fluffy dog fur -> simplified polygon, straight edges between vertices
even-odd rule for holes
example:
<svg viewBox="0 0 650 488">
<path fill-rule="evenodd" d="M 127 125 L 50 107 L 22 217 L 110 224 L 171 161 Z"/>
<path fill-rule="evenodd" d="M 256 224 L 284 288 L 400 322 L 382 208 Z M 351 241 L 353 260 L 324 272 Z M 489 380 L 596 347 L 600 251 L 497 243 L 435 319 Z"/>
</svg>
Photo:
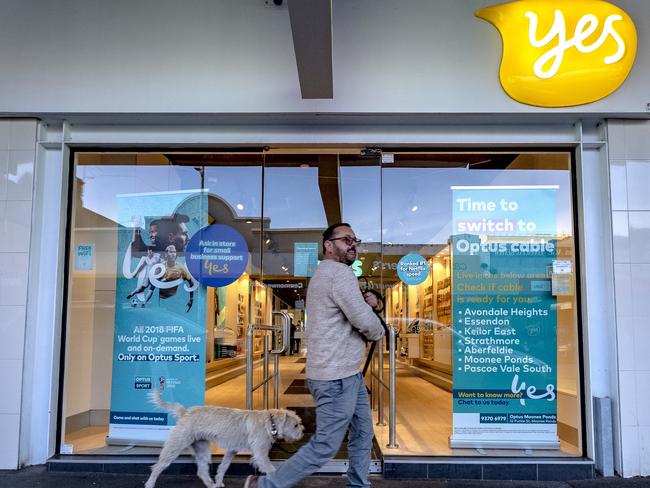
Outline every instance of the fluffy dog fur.
<svg viewBox="0 0 650 488">
<path fill-rule="evenodd" d="M 264 474 L 276 471 L 268 457 L 268 453 L 276 438 L 291 441 L 299 440 L 303 434 L 303 427 L 300 417 L 293 411 L 282 409 L 255 411 L 212 406 L 199 406 L 186 409 L 179 403 L 169 403 L 162 400 L 158 390 L 154 390 L 150 396 L 151 401 L 157 406 L 174 414 L 178 419 L 163 447 L 156 464 L 152 466 L 152 472 L 144 488 L 153 488 L 158 477 L 186 448 L 191 447 L 197 464 L 197 474 L 208 488 L 224 487 L 223 478 L 231 462 L 238 451 L 243 450 L 250 451 L 252 455 L 251 463 Z M 224 448 L 226 452 L 219 466 L 214 482 L 210 478 L 209 469 L 211 457 L 211 441 Z M 272 419 L 277 431 L 275 438 L 272 432 Z"/>
</svg>

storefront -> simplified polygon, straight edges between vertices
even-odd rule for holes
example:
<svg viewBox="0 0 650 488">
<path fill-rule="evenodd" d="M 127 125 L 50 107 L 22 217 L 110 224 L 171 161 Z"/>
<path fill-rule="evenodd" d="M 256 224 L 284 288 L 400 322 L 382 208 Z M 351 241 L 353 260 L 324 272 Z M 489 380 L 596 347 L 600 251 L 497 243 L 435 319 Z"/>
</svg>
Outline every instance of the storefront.
<svg viewBox="0 0 650 488">
<path fill-rule="evenodd" d="M 9 439 L 2 468 L 48 462 L 56 470 L 74 463 L 114 468 L 141 458 L 144 471 L 173 423 L 149 405 L 147 393 L 155 388 L 183 403 L 263 408 L 271 402 L 297 410 L 308 424 L 314 409 L 304 383 L 304 335 L 310 326 L 305 294 L 320 252 L 322 231 L 333 222 L 349 222 L 362 242 L 353 268 L 361 286 L 383 296 L 385 321 L 398 333 L 393 344 L 381 344 L 367 376 L 376 420 L 373 470 L 395 478 L 566 479 L 615 472 L 627 476 L 646 473 L 650 420 L 642 406 L 648 367 L 643 355 L 648 317 L 642 302 L 650 260 L 644 242 L 650 205 L 642 185 L 650 173 L 647 112 L 650 41 L 644 38 L 650 7 L 641 1 L 618 1 L 625 29 L 614 30 L 602 1 L 583 13 L 562 4 L 554 13 L 538 9 L 541 32 L 584 22 L 565 47 L 564 64 L 588 69 L 580 55 L 607 48 L 610 64 L 627 63 L 608 86 L 597 66 L 583 91 L 570 84 L 543 90 L 513 84 L 512 36 L 486 8 L 485 2 L 332 3 L 334 94 L 332 99 L 300 99 L 287 6 L 252 0 L 244 2 L 202 3 L 189 12 L 172 5 L 91 6 L 68 12 L 16 5 L 13 26 L 1 36 L 19 36 L 21 21 L 41 25 L 23 44 L 33 63 L 14 58 L 2 86 L 0 132 L 6 169 L 0 164 L 0 201 L 7 239 L 0 251 L 3 272 L 0 306 L 6 321 L 7 391 L 18 391 L 0 415 Z M 48 32 L 37 20 L 45 17 L 58 34 L 49 46 L 67 51 L 55 64 L 36 47 Z M 290 338 L 247 331 L 289 319 Z M 270 383 L 259 388 L 269 357 L 278 364 L 277 394 Z M 539 66 L 540 78 L 556 82 L 548 67 L 563 68 L 559 52 Z M 343 454 L 324 469 L 339 472 L 347 461 Z M 289 346 L 280 357 L 265 353 L 281 342 Z M 182 38 L 162 35 L 172 25 Z M 50 91 L 38 92 L 37 82 L 49 83 Z M 499 71 L 502 38 L 505 56 Z"/>
</svg>

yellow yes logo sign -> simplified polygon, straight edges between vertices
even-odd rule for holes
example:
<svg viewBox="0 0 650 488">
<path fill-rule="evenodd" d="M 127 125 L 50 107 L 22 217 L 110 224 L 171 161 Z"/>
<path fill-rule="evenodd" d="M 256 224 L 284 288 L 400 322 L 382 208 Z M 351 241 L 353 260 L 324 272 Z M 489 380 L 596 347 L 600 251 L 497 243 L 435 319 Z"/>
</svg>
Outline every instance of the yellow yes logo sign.
<svg viewBox="0 0 650 488">
<path fill-rule="evenodd" d="M 504 89 L 513 99 L 526 104 L 544 107 L 561 107 L 585 104 L 604 98 L 616 90 L 625 80 L 633 65 L 637 47 L 637 35 L 633 21 L 623 10 L 603 0 L 520 0 L 479 10 L 475 15 L 490 22 L 500 31 L 503 41 L 503 55 L 500 71 L 500 80 Z"/>
</svg>

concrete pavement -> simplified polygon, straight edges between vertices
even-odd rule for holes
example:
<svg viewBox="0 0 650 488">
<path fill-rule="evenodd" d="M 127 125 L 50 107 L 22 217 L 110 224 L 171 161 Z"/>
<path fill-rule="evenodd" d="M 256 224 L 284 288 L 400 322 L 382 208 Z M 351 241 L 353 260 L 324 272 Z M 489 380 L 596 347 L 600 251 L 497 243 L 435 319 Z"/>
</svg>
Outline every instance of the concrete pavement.
<svg viewBox="0 0 650 488">
<path fill-rule="evenodd" d="M 0 488 L 142 488 L 147 475 L 138 474 L 48 472 L 45 466 L 35 466 L 16 471 L 0 471 Z M 650 488 L 650 477 L 640 477 L 628 479 L 614 478 L 600 478 L 589 480 L 558 482 L 524 481 L 425 480 L 386 480 L 376 476 L 372 481 L 373 488 L 396 488 L 400 487 L 419 488 L 565 488 Z M 195 475 L 162 475 L 158 481 L 156 488 L 204 488 L 202 483 Z M 295 488 L 345 488 L 345 478 L 341 476 L 314 476 L 304 480 Z M 226 488 L 243 488 L 245 477 L 227 476 L 225 482 Z"/>
</svg>

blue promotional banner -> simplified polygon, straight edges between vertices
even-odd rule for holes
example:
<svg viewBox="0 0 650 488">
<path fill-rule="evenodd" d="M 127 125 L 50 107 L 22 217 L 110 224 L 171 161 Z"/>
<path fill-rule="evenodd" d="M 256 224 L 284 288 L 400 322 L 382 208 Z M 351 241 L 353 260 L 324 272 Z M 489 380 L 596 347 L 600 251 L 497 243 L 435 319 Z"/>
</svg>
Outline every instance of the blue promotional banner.
<svg viewBox="0 0 650 488">
<path fill-rule="evenodd" d="M 186 265 L 187 246 L 191 237 L 207 224 L 207 194 L 200 191 L 179 191 L 118 196 L 118 268 L 117 273 L 111 397 L 108 444 L 156 445 L 164 441 L 175 422 L 173 417 L 157 409 L 150 403 L 148 394 L 154 389 L 164 390 L 164 400 L 178 402 L 188 407 L 205 403 L 205 289 L 192 275 Z"/>
<path fill-rule="evenodd" d="M 453 187 L 452 275 L 453 379 L 453 432 L 449 442 L 452 447 L 494 448 L 559 449 L 557 430 L 557 325 L 556 299 L 551 288 L 552 268 L 557 256 L 556 186 L 495 186 L 491 187 Z"/>
</svg>

